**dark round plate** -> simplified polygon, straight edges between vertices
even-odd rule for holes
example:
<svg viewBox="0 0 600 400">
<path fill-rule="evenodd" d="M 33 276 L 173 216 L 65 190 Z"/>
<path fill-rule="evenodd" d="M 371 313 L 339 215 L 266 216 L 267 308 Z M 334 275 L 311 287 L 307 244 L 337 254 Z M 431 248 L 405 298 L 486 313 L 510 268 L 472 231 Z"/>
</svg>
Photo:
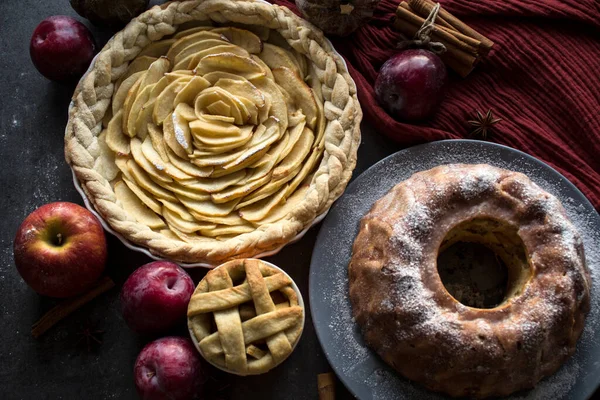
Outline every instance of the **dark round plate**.
<svg viewBox="0 0 600 400">
<path fill-rule="evenodd" d="M 395 185 L 416 172 L 451 163 L 484 163 L 524 173 L 540 186 L 560 199 L 572 221 L 582 233 L 588 265 L 592 273 L 592 309 L 586 321 L 586 327 L 579 341 L 576 352 L 555 374 L 541 381 L 533 390 L 515 394 L 509 399 L 588 399 L 600 383 L 600 308 L 600 217 L 591 204 L 578 189 L 559 173 L 544 163 L 524 153 L 501 145 L 471 140 L 450 140 L 426 144 L 400 151 L 375 164 L 351 183 L 344 194 L 331 209 L 319 233 L 311 261 L 309 294 L 312 316 L 318 337 L 328 360 L 338 376 L 349 390 L 359 399 L 444 399 L 442 395 L 432 393 L 401 377 L 385 364 L 375 353 L 365 346 L 358 328 L 352 319 L 351 306 L 349 302 L 347 269 L 354 239 L 357 234 L 360 220 L 370 209 L 372 205 Z"/>
</svg>

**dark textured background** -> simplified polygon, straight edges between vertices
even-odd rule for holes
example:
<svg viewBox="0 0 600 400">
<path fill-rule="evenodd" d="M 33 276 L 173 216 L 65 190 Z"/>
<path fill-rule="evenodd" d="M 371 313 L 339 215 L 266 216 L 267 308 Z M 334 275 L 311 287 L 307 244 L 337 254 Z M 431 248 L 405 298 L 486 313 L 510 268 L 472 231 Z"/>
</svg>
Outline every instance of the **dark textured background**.
<svg viewBox="0 0 600 400">
<path fill-rule="evenodd" d="M 40 297 L 27 287 L 15 270 L 12 254 L 12 242 L 17 229 L 23 219 L 37 207 L 52 201 L 70 201 L 83 204 L 73 185 L 70 170 L 64 160 L 63 138 L 67 117 L 67 109 L 74 86 L 56 84 L 47 80 L 36 71 L 29 58 L 29 42 L 32 32 L 41 20 L 51 15 L 64 14 L 73 16 L 91 26 L 71 9 L 68 0 L 0 0 L 0 139 L 0 297 L 0 399 L 136 399 L 132 370 L 136 356 L 148 339 L 137 336 L 127 328 L 120 314 L 117 288 L 103 295 L 62 321 L 38 340 L 31 338 L 30 327 L 54 304 L 53 300 Z M 240 378 L 207 367 L 209 398 L 220 399 L 264 398 L 275 399 L 317 399 L 317 374 L 331 371 L 314 333 L 311 317 L 308 312 L 304 333 L 294 353 L 284 364 L 263 376 Z M 319 226 L 309 231 L 300 242 L 290 246 L 268 260 L 286 269 L 299 286 L 308 304 L 308 275 L 311 253 Z M 146 256 L 127 249 L 114 237 L 107 235 L 109 246 L 108 272 L 119 287 L 133 270 L 149 260 Z M 370 165 L 400 148 L 363 125 L 363 143 L 360 148 L 356 176 Z M 101 332 L 102 345 L 93 345 L 90 352 L 79 332 L 88 325 Z M 113 32 L 91 28 L 101 47 Z M 347 391 L 338 383 L 337 398 L 351 398 Z M 191 273 L 197 283 L 204 271 L 196 270 Z"/>
</svg>

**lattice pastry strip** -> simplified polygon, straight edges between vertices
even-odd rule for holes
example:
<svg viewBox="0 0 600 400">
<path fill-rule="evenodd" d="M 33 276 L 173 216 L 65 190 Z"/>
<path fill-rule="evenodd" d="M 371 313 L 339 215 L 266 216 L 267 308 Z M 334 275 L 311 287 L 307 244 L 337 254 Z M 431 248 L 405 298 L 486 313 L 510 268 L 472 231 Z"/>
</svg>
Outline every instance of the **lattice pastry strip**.
<svg viewBox="0 0 600 400">
<path fill-rule="evenodd" d="M 283 273 L 259 260 L 249 260 L 231 261 L 208 273 L 198 286 L 190 302 L 188 309 L 189 324 L 202 355 L 210 362 L 229 371 L 242 375 L 263 373 L 277 365 L 290 355 L 302 331 L 304 311 L 298 302 L 298 297 L 289 278 Z"/>
</svg>

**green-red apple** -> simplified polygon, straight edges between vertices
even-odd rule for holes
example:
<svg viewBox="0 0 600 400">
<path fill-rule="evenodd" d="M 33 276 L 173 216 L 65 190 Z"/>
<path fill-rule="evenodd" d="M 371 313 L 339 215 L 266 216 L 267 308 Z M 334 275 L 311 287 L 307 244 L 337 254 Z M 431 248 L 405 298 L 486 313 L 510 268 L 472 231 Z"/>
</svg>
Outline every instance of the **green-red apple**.
<svg viewBox="0 0 600 400">
<path fill-rule="evenodd" d="M 18 229 L 14 242 L 14 260 L 18 271 L 28 285 L 39 294 L 54 297 L 69 297 L 85 292 L 98 279 L 104 270 L 107 254 L 107 247 L 103 229 L 97 218 L 88 210 L 74 203 L 62 202 L 55 202 L 43 206 L 37 209 L 26 218 Z"/>
</svg>

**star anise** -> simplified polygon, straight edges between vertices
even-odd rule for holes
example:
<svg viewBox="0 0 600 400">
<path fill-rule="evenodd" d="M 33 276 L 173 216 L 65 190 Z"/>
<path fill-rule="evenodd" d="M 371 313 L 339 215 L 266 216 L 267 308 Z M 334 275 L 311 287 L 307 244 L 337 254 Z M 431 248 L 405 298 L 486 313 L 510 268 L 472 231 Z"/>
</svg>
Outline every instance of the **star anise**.
<svg viewBox="0 0 600 400">
<path fill-rule="evenodd" d="M 474 120 L 469 120 L 468 123 L 474 128 L 470 135 L 477 137 L 481 137 L 482 139 L 486 139 L 490 133 L 492 126 L 503 120 L 499 118 L 494 118 L 490 108 L 484 116 L 479 110 L 476 110 L 476 116 Z"/>
<path fill-rule="evenodd" d="M 102 344 L 102 342 L 98 337 L 105 332 L 96 328 L 88 321 L 82 326 L 80 331 L 76 334 L 81 337 L 77 340 L 76 345 L 82 342 L 85 342 L 88 353 L 92 351 L 92 347 L 98 346 Z"/>
</svg>

